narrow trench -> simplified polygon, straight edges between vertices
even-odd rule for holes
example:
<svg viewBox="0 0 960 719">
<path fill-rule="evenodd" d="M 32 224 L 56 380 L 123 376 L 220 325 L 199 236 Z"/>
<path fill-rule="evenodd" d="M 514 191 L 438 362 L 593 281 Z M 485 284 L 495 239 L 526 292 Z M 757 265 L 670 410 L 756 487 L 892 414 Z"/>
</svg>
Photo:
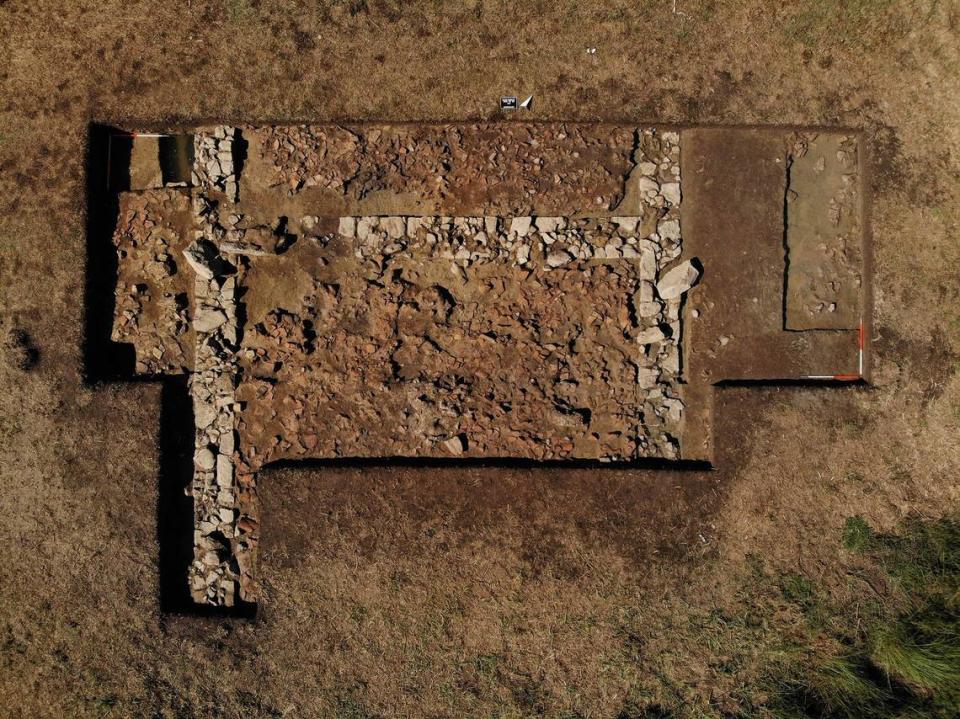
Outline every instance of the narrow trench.
<svg viewBox="0 0 960 719">
<path fill-rule="evenodd" d="M 710 462 L 702 460 L 675 460 L 647 457 L 609 462 L 593 459 L 566 459 L 544 460 L 510 457 L 429 457 L 386 456 L 382 457 L 345 457 L 335 458 L 280 460 L 264 466 L 261 471 L 277 468 L 311 469 L 338 468 L 346 469 L 407 467 L 412 468 L 456 468 L 527 469 L 531 470 L 561 468 L 566 469 L 596 469 L 614 473 L 641 470 L 667 470 L 685 472 L 703 472 L 714 468 Z"/>
<path fill-rule="evenodd" d="M 193 603 L 188 591 L 187 570 L 193 558 L 193 535 L 194 517 L 193 502 L 186 491 L 193 477 L 194 419 L 187 377 L 181 376 L 163 380 L 161 396 L 159 443 L 159 466 L 157 516 L 157 537 L 159 549 L 159 574 L 160 606 L 162 611 L 178 613 L 190 611 Z"/>
<path fill-rule="evenodd" d="M 159 138 L 158 145 L 158 157 L 161 170 L 162 182 L 166 184 L 177 183 L 190 183 L 194 158 L 194 148 L 193 135 L 179 134 Z"/>
<path fill-rule="evenodd" d="M 787 316 L 788 290 L 790 258 L 789 245 L 789 197 L 791 190 L 791 171 L 794 155 L 787 151 L 784 164 L 785 180 L 783 203 L 783 232 L 782 236 L 783 252 L 783 272 L 782 295 L 782 329 L 788 330 Z"/>
</svg>

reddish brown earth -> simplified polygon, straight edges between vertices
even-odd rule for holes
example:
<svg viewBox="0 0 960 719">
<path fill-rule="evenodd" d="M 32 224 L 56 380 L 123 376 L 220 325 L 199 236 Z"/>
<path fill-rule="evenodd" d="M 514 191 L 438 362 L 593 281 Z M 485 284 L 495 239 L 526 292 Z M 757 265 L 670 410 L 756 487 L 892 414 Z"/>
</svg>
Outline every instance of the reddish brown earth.
<svg viewBox="0 0 960 719">
<path fill-rule="evenodd" d="M 384 271 L 356 261 L 351 243 L 335 240 L 322 249 L 310 242 L 294 248 L 280 260 L 307 269 L 318 289 L 284 303 L 294 310 L 272 308 L 263 316 L 253 316 L 244 343 L 252 359 L 241 362 L 242 376 L 236 397 L 246 403 L 239 435 L 256 467 L 280 459 L 311 457 L 473 456 L 477 457 L 558 458 L 632 457 L 664 450 L 636 446 L 636 439 L 655 427 L 652 410 L 649 430 L 640 421 L 644 397 L 638 391 L 636 377 L 643 353 L 631 336 L 638 331 L 629 303 L 641 280 L 637 264 L 620 261 L 597 265 L 573 262 L 556 271 L 538 263 L 528 268 L 509 268 L 494 262 L 458 276 L 451 273 L 449 260 L 396 256 Z M 255 261 L 250 295 L 266 291 L 256 283 L 268 282 L 270 269 Z"/>
<path fill-rule="evenodd" d="M 869 344 L 864 347 L 863 367 L 860 363 L 860 331 L 789 331 L 786 326 L 785 286 L 786 258 L 784 223 L 784 200 L 791 135 L 782 131 L 706 129 L 685 131 L 683 164 L 684 194 L 681 216 L 686 253 L 700 258 L 706 272 L 685 309 L 685 370 L 689 383 L 685 396 L 690 409 L 685 446 L 687 456 L 710 458 L 715 436 L 737 428 L 718 426 L 712 415 L 714 384 L 726 381 L 783 381 L 841 376 L 845 382 L 868 374 Z M 869 302 L 868 287 L 858 284 L 853 295 L 858 305 Z M 868 241 L 862 234 L 857 242 Z"/>
<path fill-rule="evenodd" d="M 494 123 L 489 124 L 407 125 L 283 126 L 267 129 L 249 128 L 250 182 L 296 195 L 312 189 L 329 191 L 342 202 L 357 202 L 381 194 L 404 196 L 426 211 L 416 214 L 461 215 L 588 215 L 614 210 L 624 195 L 623 179 L 633 167 L 635 127 L 568 123 L 516 124 Z"/>
<path fill-rule="evenodd" d="M 786 278 L 785 327 L 792 330 L 856 329 L 865 315 L 862 299 L 864 241 L 863 232 L 863 200 L 859 176 L 861 168 L 858 137 L 841 133 L 797 133 L 787 158 L 788 168 L 785 209 Z"/>
<path fill-rule="evenodd" d="M 192 367 L 194 336 L 188 319 L 193 289 L 191 276 L 177 268 L 182 264 L 181 254 L 189 242 L 193 222 L 189 196 L 181 191 L 168 189 L 144 194 L 125 193 L 120 199 L 119 215 L 113 238 L 118 250 L 118 263 L 115 319 L 111 339 L 116 343 L 132 345 L 136 357 L 135 372 L 148 375 L 182 374 Z"/>
</svg>

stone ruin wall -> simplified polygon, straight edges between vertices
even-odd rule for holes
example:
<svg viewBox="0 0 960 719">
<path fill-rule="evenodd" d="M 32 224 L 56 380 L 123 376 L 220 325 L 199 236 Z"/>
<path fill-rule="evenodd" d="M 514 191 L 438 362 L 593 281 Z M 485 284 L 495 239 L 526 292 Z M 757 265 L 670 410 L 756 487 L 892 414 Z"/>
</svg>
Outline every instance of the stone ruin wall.
<svg viewBox="0 0 960 719">
<path fill-rule="evenodd" d="M 216 127 L 196 133 L 194 176 L 190 190 L 163 189 L 125 197 L 116 239 L 120 266 L 114 339 L 135 345 L 138 372 L 188 372 L 196 427 L 194 460 L 195 556 L 189 579 L 192 596 L 198 603 L 229 606 L 254 597 L 253 569 L 259 527 L 255 490 L 256 472 L 267 463 L 287 458 L 373 456 L 471 456 L 620 461 L 645 457 L 679 458 L 683 419 L 680 309 L 683 295 L 699 277 L 697 265 L 681 259 L 679 135 L 648 130 L 620 130 L 615 142 L 583 141 L 586 154 L 606 153 L 621 175 L 573 162 L 569 176 L 518 172 L 523 204 L 535 192 L 555 192 L 583 213 L 593 204 L 600 216 L 296 216 L 264 222 L 243 212 L 244 178 L 236 173 L 236 128 Z M 372 186 L 391 188 L 412 154 L 402 143 L 377 144 L 384 136 L 307 128 L 270 128 L 261 149 L 269 183 L 288 196 L 313 187 L 360 196 Z M 427 164 L 485 176 L 482 168 L 497 158 L 427 143 Z M 161 229 L 164 217 L 147 218 L 141 205 L 163 196 L 168 219 L 191 208 L 187 245 Z M 499 150 L 527 168 L 539 168 L 535 138 Z M 292 306 L 269 307 L 277 286 L 300 289 Z M 419 174 L 422 195 L 442 201 L 445 190 Z M 501 190 L 493 183 L 470 191 L 489 199 Z M 516 379 L 533 376 L 537 387 L 520 388 Z M 585 176 L 602 189 L 587 197 Z M 362 305 L 366 326 L 355 322 Z M 629 204 L 633 214 L 613 214 Z M 453 207 L 465 200 L 454 192 Z"/>
</svg>

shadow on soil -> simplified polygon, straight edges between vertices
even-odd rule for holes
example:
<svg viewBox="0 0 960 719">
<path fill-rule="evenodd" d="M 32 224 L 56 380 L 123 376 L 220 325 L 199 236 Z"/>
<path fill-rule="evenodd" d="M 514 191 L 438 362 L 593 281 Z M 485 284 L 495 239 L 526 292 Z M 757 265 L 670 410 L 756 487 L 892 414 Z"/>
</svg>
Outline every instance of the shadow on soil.
<svg viewBox="0 0 960 719">
<path fill-rule="evenodd" d="M 116 140 L 123 136 L 117 128 L 94 124 L 89 129 L 86 163 L 87 225 L 87 258 L 85 284 L 84 378 L 88 384 L 121 380 L 130 381 L 133 377 L 134 355 L 132 346 L 111 342 L 111 333 L 115 302 L 114 292 L 117 276 L 117 260 L 112 238 L 118 216 L 118 194 L 130 188 L 129 167 L 132 142 Z"/>
<path fill-rule="evenodd" d="M 335 468 L 341 469 L 360 468 L 389 468 L 393 467 L 416 468 L 483 468 L 506 469 L 596 469 L 614 472 L 629 470 L 664 470 L 694 472 L 702 472 L 712 469 L 712 465 L 707 461 L 657 459 L 653 458 L 608 462 L 586 459 L 543 460 L 503 457 L 397 457 L 353 457 L 280 461 L 272 463 L 264 469 L 280 469 L 295 468 L 312 469 Z"/>
<path fill-rule="evenodd" d="M 160 606 L 162 611 L 178 612 L 191 610 L 192 603 L 186 579 L 188 566 L 192 560 L 193 506 L 192 500 L 186 493 L 193 472 L 193 413 L 185 376 L 165 380 L 162 385 L 161 404 L 159 459 L 160 470 L 157 515 L 157 534 L 159 549 Z"/>
<path fill-rule="evenodd" d="M 87 221 L 87 258 L 85 284 L 84 381 L 91 385 L 112 382 L 162 381 L 160 417 L 160 469 L 157 511 L 158 562 L 161 610 L 165 612 L 196 614 L 215 614 L 193 603 L 188 591 L 187 570 L 192 559 L 193 515 L 192 500 L 186 493 L 193 471 L 193 417 L 186 377 L 144 377 L 135 375 L 135 354 L 132 346 L 111 341 L 111 334 L 115 303 L 114 295 L 118 269 L 116 251 L 112 241 L 118 218 L 120 193 L 130 189 L 129 170 L 133 138 L 117 128 L 93 123 L 89 129 L 86 163 Z M 251 608 L 243 607 L 230 615 L 252 615 Z M 184 168 L 172 168 L 169 172 L 182 174 Z"/>
</svg>

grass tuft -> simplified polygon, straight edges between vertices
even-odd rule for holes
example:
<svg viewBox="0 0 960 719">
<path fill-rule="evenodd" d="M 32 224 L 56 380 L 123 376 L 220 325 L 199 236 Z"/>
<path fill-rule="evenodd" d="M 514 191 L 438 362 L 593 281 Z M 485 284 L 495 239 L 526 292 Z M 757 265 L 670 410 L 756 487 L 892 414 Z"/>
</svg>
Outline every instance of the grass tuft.
<svg viewBox="0 0 960 719">
<path fill-rule="evenodd" d="M 927 608 L 916 616 L 903 619 L 892 626 L 879 628 L 874 637 L 871 660 L 890 677 L 920 691 L 933 692 L 949 691 L 960 687 L 960 621 L 956 613 L 945 612 L 940 608 Z"/>
<path fill-rule="evenodd" d="M 338 698 L 334 711 L 334 716 L 337 719 L 376 719 L 376 715 L 370 712 L 358 701 L 352 697 L 348 696 Z"/>
<path fill-rule="evenodd" d="M 875 534 L 861 516 L 848 518 L 843 531 L 843 546 L 872 560 L 903 590 L 901 594 L 856 603 L 856 622 L 848 622 L 851 604 L 833 604 L 824 609 L 834 616 L 833 627 L 855 626 L 859 629 L 851 635 L 837 628 L 830 637 L 812 628 L 790 663 L 778 667 L 773 674 L 770 707 L 775 716 L 793 719 L 804 717 L 843 719 L 942 718 L 960 716 L 960 524 L 952 517 L 933 522 L 908 521 L 900 534 Z M 779 584 L 784 598 L 800 604 L 811 603 L 816 590 L 810 581 L 797 575 L 783 575 Z M 831 644 L 840 648 L 810 667 L 810 658 L 824 655 L 817 647 Z"/>
<path fill-rule="evenodd" d="M 843 531 L 843 545 L 847 550 L 859 553 L 864 552 L 869 546 L 873 538 L 873 532 L 869 525 L 860 515 L 850 517 L 846 520 Z"/>
<path fill-rule="evenodd" d="M 799 711 L 814 715 L 852 718 L 869 716 L 878 710 L 886 699 L 884 691 L 871 681 L 865 667 L 860 658 L 854 655 L 833 657 L 802 679 L 795 688 L 794 700 Z"/>
<path fill-rule="evenodd" d="M 780 587 L 783 596 L 786 600 L 802 606 L 809 606 L 814 599 L 815 589 L 813 582 L 800 574 L 792 573 L 787 573 L 780 577 Z"/>
</svg>

